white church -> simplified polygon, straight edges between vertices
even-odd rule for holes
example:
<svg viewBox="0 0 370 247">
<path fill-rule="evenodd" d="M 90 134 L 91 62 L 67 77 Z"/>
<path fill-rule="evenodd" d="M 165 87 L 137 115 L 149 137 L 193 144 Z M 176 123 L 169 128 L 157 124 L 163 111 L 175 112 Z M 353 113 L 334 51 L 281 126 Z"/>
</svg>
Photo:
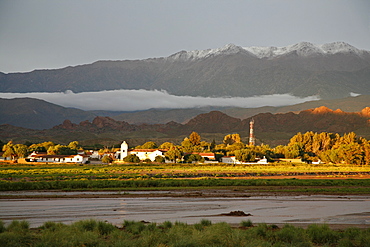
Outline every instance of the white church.
<svg viewBox="0 0 370 247">
<path fill-rule="evenodd" d="M 164 154 L 168 151 L 165 149 L 129 149 L 129 147 L 125 140 L 123 142 L 121 145 L 120 151 L 120 155 L 119 159 L 122 160 L 126 157 L 131 154 L 135 154 L 140 160 L 150 159 L 151 161 L 155 161 L 156 156 L 160 156 L 164 157 Z"/>
</svg>

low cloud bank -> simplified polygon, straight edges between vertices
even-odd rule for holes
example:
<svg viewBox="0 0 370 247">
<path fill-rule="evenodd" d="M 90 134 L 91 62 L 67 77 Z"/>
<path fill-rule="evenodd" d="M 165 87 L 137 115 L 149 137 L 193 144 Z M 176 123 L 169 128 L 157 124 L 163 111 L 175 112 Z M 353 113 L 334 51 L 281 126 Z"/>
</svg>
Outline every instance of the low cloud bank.
<svg viewBox="0 0 370 247">
<path fill-rule="evenodd" d="M 71 107 L 86 110 L 99 110 L 122 111 L 129 111 L 144 110 L 154 108 L 193 108 L 207 106 L 226 106 L 235 107 L 254 108 L 264 106 L 276 106 L 291 105 L 314 100 L 319 100 L 318 96 L 311 96 L 303 98 L 296 97 L 288 94 L 278 94 L 249 97 L 216 98 L 206 97 L 180 96 L 170 95 L 165 91 L 129 90 L 114 90 L 110 91 L 74 93 L 70 90 L 63 93 L 0 93 L 0 98 L 22 98 L 27 97 L 40 99 L 66 107 Z"/>
</svg>

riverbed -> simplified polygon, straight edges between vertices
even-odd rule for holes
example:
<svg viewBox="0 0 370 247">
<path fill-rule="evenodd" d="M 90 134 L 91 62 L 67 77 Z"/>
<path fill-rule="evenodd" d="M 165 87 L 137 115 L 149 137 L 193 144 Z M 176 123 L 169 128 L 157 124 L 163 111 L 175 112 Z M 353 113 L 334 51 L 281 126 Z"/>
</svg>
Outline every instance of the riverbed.
<svg viewBox="0 0 370 247">
<path fill-rule="evenodd" d="M 312 195 L 292 196 L 257 196 L 224 198 L 226 197 L 163 197 L 159 196 L 153 197 L 142 195 L 138 197 L 119 197 L 87 198 L 62 198 L 58 197 L 38 198 L 22 198 L 0 199 L 0 219 L 7 223 L 13 220 L 27 220 L 32 227 L 37 227 L 48 221 L 61 222 L 66 224 L 85 219 L 95 219 L 109 222 L 118 226 L 122 224 L 124 220 L 130 220 L 161 223 L 165 221 L 175 222 L 179 221 L 191 224 L 200 222 L 203 218 L 214 222 L 226 222 L 232 224 L 238 224 L 242 221 L 250 220 L 254 223 L 283 224 L 292 224 L 301 225 L 317 223 L 321 224 L 325 223 L 333 226 L 342 225 L 370 227 L 370 196 L 353 195 L 349 196 Z M 250 216 L 230 216 L 224 215 L 234 211 L 241 211 Z M 52 192 L 31 192 L 31 193 L 47 194 Z M 64 194 L 81 192 L 59 192 Z M 15 195 L 23 192 L 11 192 Z M 84 193 L 98 193 L 96 192 L 83 192 Z"/>
</svg>

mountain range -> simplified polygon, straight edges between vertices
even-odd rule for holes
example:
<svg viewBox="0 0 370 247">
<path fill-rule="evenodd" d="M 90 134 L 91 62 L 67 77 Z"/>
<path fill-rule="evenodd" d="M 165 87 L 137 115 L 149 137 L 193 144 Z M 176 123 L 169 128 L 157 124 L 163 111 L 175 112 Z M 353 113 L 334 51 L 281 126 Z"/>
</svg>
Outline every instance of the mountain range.
<svg viewBox="0 0 370 247">
<path fill-rule="evenodd" d="M 213 96 L 246 97 L 257 95 L 284 94 L 290 94 L 301 97 L 316 95 L 324 99 L 348 97 L 351 93 L 370 94 L 370 52 L 358 49 L 344 42 L 337 42 L 321 45 L 316 45 L 306 42 L 284 47 L 242 47 L 231 44 L 221 48 L 196 51 L 181 51 L 167 57 L 138 60 L 108 61 L 100 61 L 90 64 L 51 70 L 37 70 L 26 73 L 0 73 L 0 92 L 63 92 L 69 90 L 79 92 L 126 89 L 166 90 L 169 94 L 211 97 Z"/>
<path fill-rule="evenodd" d="M 362 95 L 354 97 L 349 97 L 342 99 L 320 100 L 307 102 L 293 105 L 278 107 L 273 107 L 269 106 L 256 108 L 216 107 L 207 107 L 183 109 L 153 109 L 142 111 L 128 112 L 106 111 L 85 111 L 77 109 L 63 107 L 43 100 L 28 98 L 0 99 L 0 124 L 8 124 L 20 127 L 32 129 L 48 129 L 60 124 L 67 119 L 74 123 L 79 123 L 86 120 L 91 121 L 98 116 L 107 116 L 117 121 L 124 121 L 130 124 L 164 124 L 172 121 L 183 124 L 200 114 L 206 113 L 217 110 L 235 118 L 243 119 L 251 117 L 260 113 L 282 113 L 293 112 L 297 113 L 307 109 L 325 106 L 333 110 L 340 109 L 346 112 L 357 112 L 370 105 L 370 95 Z"/>
<path fill-rule="evenodd" d="M 53 141 L 57 143 L 67 143 L 71 141 L 77 140 L 84 145 L 102 144 L 109 145 L 116 144 L 124 140 L 129 140 L 134 145 L 138 145 L 148 141 L 154 141 L 161 143 L 168 141 L 179 143 L 193 131 L 200 133 L 203 138 L 202 139 L 210 142 L 214 138 L 217 142 L 221 142 L 224 135 L 232 133 L 240 133 L 244 142 L 248 142 L 249 130 L 249 123 L 253 117 L 255 124 L 255 134 L 257 138 L 257 144 L 263 143 L 272 145 L 287 144 L 290 138 L 298 132 L 314 131 L 315 132 L 329 132 L 342 134 L 354 131 L 358 135 L 369 139 L 370 135 L 370 107 L 367 107 L 358 112 L 344 112 L 338 109 L 334 111 L 324 106 L 316 108 L 302 111 L 295 113 L 291 112 L 274 114 L 270 113 L 260 113 L 249 118 L 243 119 L 235 118 L 219 111 L 212 111 L 208 113 L 199 114 L 184 124 L 177 123 L 172 121 L 165 124 L 130 124 L 124 121 L 118 121 L 108 117 L 97 116 L 91 121 L 87 120 L 76 124 L 67 119 L 61 124 L 50 129 L 40 130 L 29 129 L 13 126 L 8 124 L 0 125 L 0 138 L 6 140 L 38 142 L 47 141 Z"/>
</svg>

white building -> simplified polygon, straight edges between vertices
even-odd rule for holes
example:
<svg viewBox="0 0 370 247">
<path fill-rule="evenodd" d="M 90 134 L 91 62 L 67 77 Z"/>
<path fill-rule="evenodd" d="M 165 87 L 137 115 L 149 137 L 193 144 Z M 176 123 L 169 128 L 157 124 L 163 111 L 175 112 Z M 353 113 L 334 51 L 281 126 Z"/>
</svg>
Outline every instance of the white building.
<svg viewBox="0 0 370 247">
<path fill-rule="evenodd" d="M 255 162 L 242 162 L 236 159 L 235 156 L 225 156 L 221 158 L 221 162 L 223 163 L 234 164 L 268 164 L 268 161 L 266 157 L 265 156 L 261 159 Z"/>
<path fill-rule="evenodd" d="M 88 162 L 88 156 L 78 154 L 74 155 L 55 155 L 39 154 L 35 152 L 32 152 L 26 159 L 27 161 L 34 162 L 41 162 L 60 163 L 83 163 L 83 164 Z"/>
<path fill-rule="evenodd" d="M 129 155 L 133 154 L 137 156 L 140 160 L 150 159 L 151 161 L 155 161 L 156 156 L 160 156 L 164 157 L 164 154 L 168 151 L 164 149 L 129 149 L 129 147 L 125 140 L 123 143 L 121 144 L 120 155 L 120 160 L 122 160 Z"/>
</svg>

